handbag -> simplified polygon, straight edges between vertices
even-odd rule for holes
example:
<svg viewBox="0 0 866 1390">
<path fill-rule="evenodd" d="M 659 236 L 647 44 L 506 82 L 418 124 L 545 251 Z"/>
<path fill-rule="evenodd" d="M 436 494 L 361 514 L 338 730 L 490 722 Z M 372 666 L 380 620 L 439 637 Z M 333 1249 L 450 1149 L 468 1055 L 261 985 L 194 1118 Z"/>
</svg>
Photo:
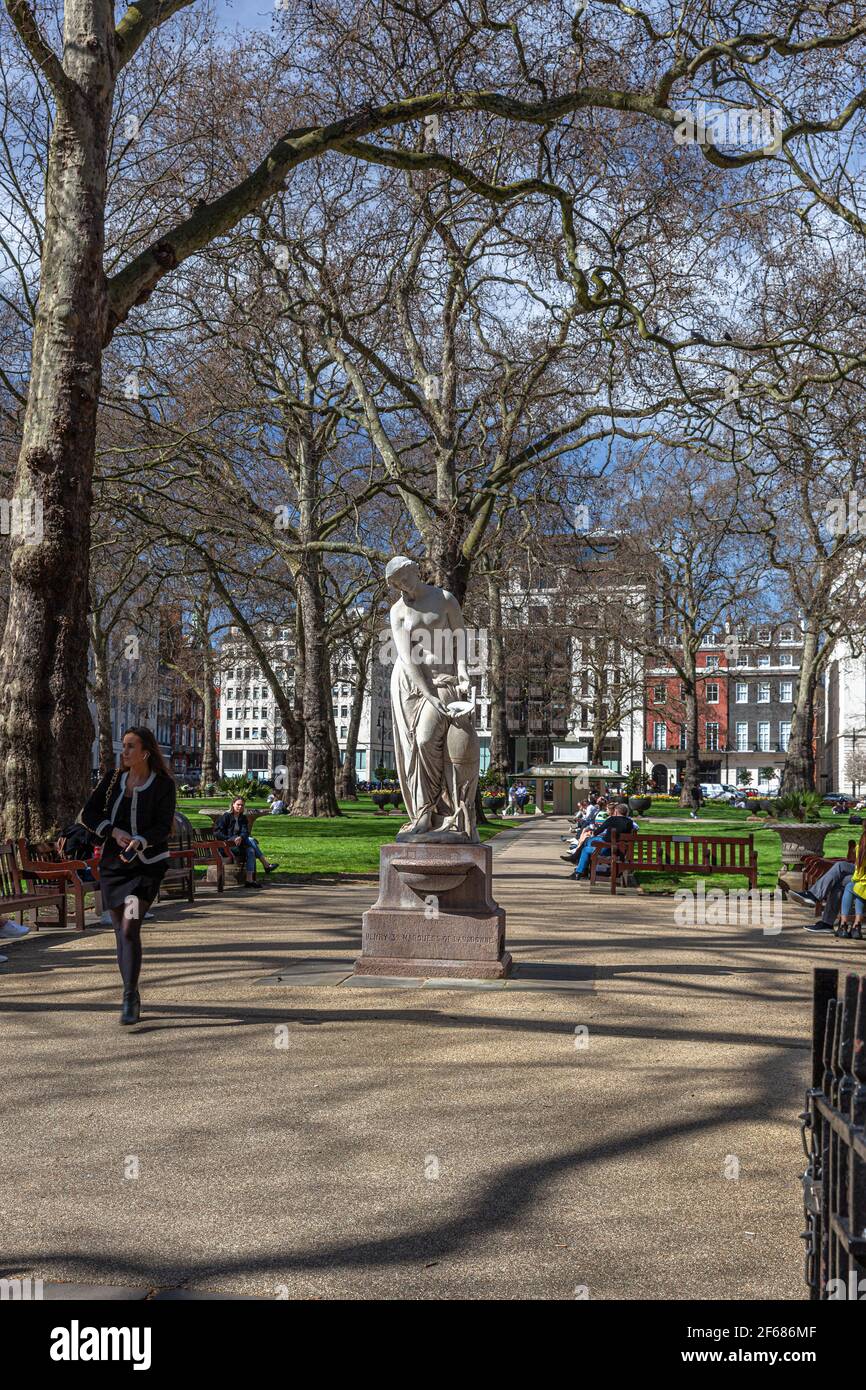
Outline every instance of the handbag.
<svg viewBox="0 0 866 1390">
<path fill-rule="evenodd" d="M 92 858 L 96 846 L 96 842 L 87 828 L 77 821 L 61 832 L 57 842 L 59 851 L 64 859 L 77 860 L 86 860 Z"/>
</svg>

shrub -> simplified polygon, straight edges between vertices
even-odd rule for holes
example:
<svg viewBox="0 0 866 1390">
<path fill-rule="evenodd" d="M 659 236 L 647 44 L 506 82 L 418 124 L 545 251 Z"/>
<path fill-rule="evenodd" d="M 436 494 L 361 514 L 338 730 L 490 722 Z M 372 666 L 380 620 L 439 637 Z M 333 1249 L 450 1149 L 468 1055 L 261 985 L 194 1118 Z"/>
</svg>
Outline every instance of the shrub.
<svg viewBox="0 0 866 1390">
<path fill-rule="evenodd" d="M 262 785 L 258 779 L 242 775 L 221 778 L 218 783 L 219 791 L 234 798 L 242 796 L 248 799 L 262 796 Z"/>
<path fill-rule="evenodd" d="M 820 820 L 822 800 L 818 792 L 806 792 L 804 793 L 792 793 L 774 800 L 774 814 L 780 819 L 787 817 L 795 821 L 814 823 Z"/>
</svg>

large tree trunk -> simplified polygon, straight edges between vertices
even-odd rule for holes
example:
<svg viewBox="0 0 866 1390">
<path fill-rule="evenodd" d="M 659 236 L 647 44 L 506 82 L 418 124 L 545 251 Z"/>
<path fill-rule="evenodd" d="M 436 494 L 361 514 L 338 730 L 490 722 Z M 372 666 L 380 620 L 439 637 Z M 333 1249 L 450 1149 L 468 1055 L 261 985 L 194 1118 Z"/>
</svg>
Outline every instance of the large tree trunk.
<svg viewBox="0 0 866 1390">
<path fill-rule="evenodd" d="M 792 716 L 790 738 L 780 785 L 780 794 L 784 796 L 815 789 L 814 729 L 814 707 L 819 668 L 819 645 L 817 632 L 807 629 L 804 633 L 804 642 L 796 701 Z"/>
<path fill-rule="evenodd" d="M 498 577 L 488 573 L 487 578 L 488 602 L 488 651 L 489 655 L 488 686 L 491 736 L 489 769 L 504 789 L 510 769 L 508 753 L 509 746 L 506 698 L 506 668 L 502 620 L 501 591 Z"/>
<path fill-rule="evenodd" d="M 356 773 L 355 769 L 359 729 L 362 717 L 367 684 L 368 669 L 372 638 L 372 634 L 360 644 L 354 654 L 355 658 L 356 677 L 354 683 L 345 757 L 340 773 L 338 794 L 341 799 L 358 800 Z"/>
<path fill-rule="evenodd" d="M 201 788 L 215 784 L 216 780 L 215 713 L 213 658 L 209 637 L 204 652 L 204 684 L 203 688 L 204 726 L 202 757 Z"/>
<path fill-rule="evenodd" d="M 334 789 L 334 766 L 329 726 L 332 718 L 330 685 L 325 705 L 326 681 L 329 677 L 328 656 L 325 640 L 325 615 L 318 556 L 311 552 L 305 555 L 296 576 L 296 589 L 303 625 L 304 665 L 303 682 L 304 744 L 303 770 L 290 813 L 297 816 L 340 816 Z"/>
<path fill-rule="evenodd" d="M 681 789 L 680 804 L 691 809 L 699 809 L 698 790 L 700 775 L 698 707 L 696 684 L 696 669 L 693 664 L 686 672 L 684 702 L 684 723 L 686 735 L 685 766 Z"/>
<path fill-rule="evenodd" d="M 13 495 L 26 507 L 41 508 L 41 536 L 32 544 L 19 536 L 13 541 L 9 606 L 2 648 L 0 740 L 0 804 L 5 834 L 41 838 L 76 817 L 88 787 L 92 724 L 86 697 L 88 638 L 88 572 L 96 419 L 101 380 L 101 360 L 107 325 L 107 292 L 103 264 L 107 134 L 113 96 L 116 59 L 113 4 L 108 0 L 65 0 L 63 68 L 73 84 L 58 107 L 51 136 L 45 192 L 45 228 L 28 397 Z"/>
<path fill-rule="evenodd" d="M 323 690 L 323 706 L 328 716 L 328 729 L 334 780 L 334 791 L 335 799 L 339 799 L 342 767 L 340 761 L 340 750 L 333 704 L 333 688 L 334 684 L 332 664 L 329 656 L 323 667 L 323 678 L 325 683 Z"/>
<path fill-rule="evenodd" d="M 108 654 L 108 639 L 95 623 L 91 623 L 91 641 L 94 661 L 91 688 L 97 715 L 98 759 L 100 777 L 105 776 L 115 765 L 110 689 L 110 676 Z"/>
</svg>

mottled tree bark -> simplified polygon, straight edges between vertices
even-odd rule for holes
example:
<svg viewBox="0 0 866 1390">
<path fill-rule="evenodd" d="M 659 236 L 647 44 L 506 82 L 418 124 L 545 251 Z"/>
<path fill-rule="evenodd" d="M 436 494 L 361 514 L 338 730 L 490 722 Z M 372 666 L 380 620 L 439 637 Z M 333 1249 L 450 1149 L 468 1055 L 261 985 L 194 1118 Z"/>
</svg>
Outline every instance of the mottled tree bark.
<svg viewBox="0 0 866 1390">
<path fill-rule="evenodd" d="M 355 767 L 359 732 L 367 686 L 368 669 L 372 638 L 372 634 L 360 646 L 355 653 L 356 675 L 353 687 L 346 751 L 343 765 L 340 771 L 338 794 L 341 799 L 357 800 L 357 779 Z"/>
<path fill-rule="evenodd" d="M 297 816 L 340 816 L 334 789 L 334 764 L 329 728 L 332 718 L 328 657 L 325 639 L 325 616 L 319 557 L 313 552 L 307 552 L 302 560 L 295 578 L 297 597 L 303 625 L 304 648 L 303 701 L 304 754 L 302 774 L 290 813 Z M 327 684 L 327 706 L 324 700 Z"/>
<path fill-rule="evenodd" d="M 108 638 L 91 616 L 91 643 L 93 654 L 93 676 L 91 682 L 91 690 L 97 714 L 98 763 L 100 776 L 105 776 L 115 765 L 110 689 L 109 644 Z"/>
<path fill-rule="evenodd" d="M 214 671 L 213 654 L 208 634 L 204 651 L 203 674 L 203 704 L 204 732 L 202 756 L 201 788 L 212 785 L 216 782 L 215 702 L 214 693 Z"/>
<path fill-rule="evenodd" d="M 56 76 L 58 101 L 50 144 L 45 193 L 45 228 L 27 404 L 13 496 L 41 517 L 41 538 L 31 543 L 19 535 L 12 542 L 10 591 L 0 674 L 0 803 L 5 834 L 42 838 L 76 817 L 88 788 L 93 727 L 85 693 L 88 650 L 88 574 L 96 418 L 108 314 L 107 284 L 103 266 L 107 139 L 117 64 L 113 4 L 108 0 L 65 0 L 63 70 Z"/>
<path fill-rule="evenodd" d="M 506 669 L 503 631 L 500 581 L 495 575 L 487 574 L 488 606 L 488 639 L 487 646 L 489 655 L 488 680 L 491 738 L 489 767 L 504 788 L 510 770 L 508 752 L 509 746 L 506 698 Z"/>
<path fill-rule="evenodd" d="M 804 633 L 804 642 L 796 700 L 792 715 L 790 737 L 780 784 L 780 795 L 815 790 L 814 727 L 815 696 L 819 672 L 819 643 L 817 631 L 807 627 Z"/>
</svg>

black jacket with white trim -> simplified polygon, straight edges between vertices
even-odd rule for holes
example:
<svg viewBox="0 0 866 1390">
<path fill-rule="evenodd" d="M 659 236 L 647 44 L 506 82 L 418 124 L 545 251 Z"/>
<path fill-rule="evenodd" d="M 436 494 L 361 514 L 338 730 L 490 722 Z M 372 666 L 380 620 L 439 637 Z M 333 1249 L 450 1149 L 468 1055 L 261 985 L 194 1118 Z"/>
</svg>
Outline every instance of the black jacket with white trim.
<svg viewBox="0 0 866 1390">
<path fill-rule="evenodd" d="M 172 832 L 176 806 L 176 787 L 172 778 L 152 772 L 147 780 L 132 791 L 130 811 L 131 835 L 138 845 L 137 857 L 141 864 L 147 866 L 166 861 L 169 857 L 168 840 Z M 111 786 L 115 775 L 113 770 L 99 782 L 79 815 L 79 821 L 98 839 L 105 840 L 109 838 L 124 796 L 128 775 L 124 771 L 111 793 Z"/>
</svg>

